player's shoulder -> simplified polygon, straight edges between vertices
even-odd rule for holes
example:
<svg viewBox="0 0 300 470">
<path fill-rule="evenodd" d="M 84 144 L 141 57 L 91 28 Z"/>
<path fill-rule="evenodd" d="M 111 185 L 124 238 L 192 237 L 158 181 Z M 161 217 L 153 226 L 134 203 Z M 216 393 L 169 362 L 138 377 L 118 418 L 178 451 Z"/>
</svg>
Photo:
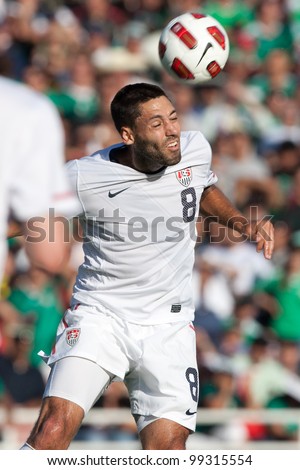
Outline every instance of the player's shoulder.
<svg viewBox="0 0 300 470">
<path fill-rule="evenodd" d="M 111 163 L 109 155 L 111 150 L 118 147 L 123 144 L 118 143 L 102 149 L 98 150 L 91 154 L 83 156 L 78 159 L 73 159 L 67 162 L 66 165 L 67 171 L 70 173 L 78 172 L 82 173 L 87 172 L 93 172 L 96 168 L 98 169 L 100 165 L 106 166 Z"/>
<path fill-rule="evenodd" d="M 180 138 L 181 142 L 181 148 L 182 156 L 184 160 L 191 160 L 191 164 L 200 164 L 206 161 L 209 162 L 211 161 L 212 150 L 210 144 L 204 135 L 199 131 L 183 131 Z"/>
<path fill-rule="evenodd" d="M 68 173 L 77 173 L 78 169 L 78 163 L 79 159 L 73 159 L 71 160 L 70 160 L 65 163 L 65 167 Z"/>
<path fill-rule="evenodd" d="M 28 86 L 22 83 L 16 81 L 12 79 L 4 77 L 0 77 L 0 96 L 2 105 L 7 102 L 11 107 L 15 107 L 15 113 L 22 113 L 22 109 L 27 114 L 34 113 L 42 108 L 42 111 L 51 112 L 55 112 L 55 106 L 47 96 L 32 89 Z"/>
<path fill-rule="evenodd" d="M 197 131 L 193 130 L 191 131 L 182 131 L 180 136 L 182 149 L 183 148 L 193 146 L 209 147 L 210 145 L 208 141 L 201 131 Z"/>
</svg>

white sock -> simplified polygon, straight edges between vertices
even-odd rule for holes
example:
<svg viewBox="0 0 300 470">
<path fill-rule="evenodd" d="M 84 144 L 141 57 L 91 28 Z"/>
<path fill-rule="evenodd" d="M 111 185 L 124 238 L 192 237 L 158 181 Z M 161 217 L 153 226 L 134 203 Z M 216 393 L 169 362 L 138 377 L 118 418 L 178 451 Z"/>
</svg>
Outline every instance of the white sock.
<svg viewBox="0 0 300 470">
<path fill-rule="evenodd" d="M 18 450 L 36 450 L 32 447 L 31 447 L 27 442 Z"/>
</svg>

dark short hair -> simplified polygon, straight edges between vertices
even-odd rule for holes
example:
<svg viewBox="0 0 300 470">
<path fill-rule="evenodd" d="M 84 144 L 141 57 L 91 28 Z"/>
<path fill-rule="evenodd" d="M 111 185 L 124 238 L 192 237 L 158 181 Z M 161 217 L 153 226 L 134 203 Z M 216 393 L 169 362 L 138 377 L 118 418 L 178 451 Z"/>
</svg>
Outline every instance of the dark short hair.
<svg viewBox="0 0 300 470">
<path fill-rule="evenodd" d="M 169 98 L 163 90 L 159 86 L 147 83 L 137 83 L 135 84 L 131 84 L 124 87 L 119 90 L 111 102 L 111 113 L 116 129 L 120 132 L 123 126 L 134 128 L 136 119 L 141 115 L 140 105 L 150 100 L 163 96 L 169 99 Z"/>
</svg>

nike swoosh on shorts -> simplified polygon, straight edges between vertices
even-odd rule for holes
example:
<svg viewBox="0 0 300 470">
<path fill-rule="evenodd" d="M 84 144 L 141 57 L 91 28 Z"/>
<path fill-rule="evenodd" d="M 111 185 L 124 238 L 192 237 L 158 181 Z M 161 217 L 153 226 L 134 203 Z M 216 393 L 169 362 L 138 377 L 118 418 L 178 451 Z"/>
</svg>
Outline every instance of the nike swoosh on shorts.
<svg viewBox="0 0 300 470">
<path fill-rule="evenodd" d="M 196 414 L 197 412 L 198 411 L 192 412 L 191 412 L 189 408 L 186 412 L 186 415 L 190 416 Z"/>
</svg>

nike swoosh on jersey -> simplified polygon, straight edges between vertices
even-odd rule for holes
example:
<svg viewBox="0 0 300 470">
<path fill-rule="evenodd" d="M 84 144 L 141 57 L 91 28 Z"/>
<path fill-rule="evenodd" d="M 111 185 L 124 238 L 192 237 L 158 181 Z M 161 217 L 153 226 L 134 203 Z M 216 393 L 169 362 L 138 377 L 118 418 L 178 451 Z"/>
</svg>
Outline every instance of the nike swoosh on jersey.
<svg viewBox="0 0 300 470">
<path fill-rule="evenodd" d="M 126 187 L 128 188 L 125 188 L 116 192 L 113 192 L 109 191 L 108 196 L 110 198 L 112 198 L 127 190 L 130 187 Z"/>
<path fill-rule="evenodd" d="M 186 412 L 186 415 L 190 416 L 196 414 L 197 412 L 198 411 L 192 412 L 191 412 L 189 408 Z"/>
<path fill-rule="evenodd" d="M 205 55 L 209 49 L 213 47 L 211 43 L 209 42 L 206 47 L 199 61 L 196 66 L 198 66 Z"/>
</svg>

